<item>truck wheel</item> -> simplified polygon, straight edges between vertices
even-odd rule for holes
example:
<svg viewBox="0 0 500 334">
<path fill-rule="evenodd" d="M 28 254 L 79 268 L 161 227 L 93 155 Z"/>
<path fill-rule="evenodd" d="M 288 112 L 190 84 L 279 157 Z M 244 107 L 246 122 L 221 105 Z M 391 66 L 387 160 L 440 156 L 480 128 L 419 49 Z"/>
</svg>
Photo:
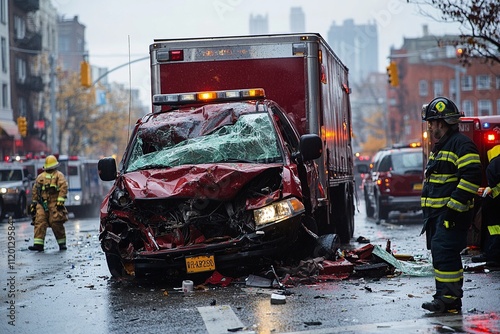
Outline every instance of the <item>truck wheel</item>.
<svg viewBox="0 0 500 334">
<path fill-rule="evenodd" d="M 341 243 L 349 243 L 354 233 L 354 205 L 352 184 L 345 184 L 332 189 L 330 198 L 331 212 L 330 221 L 334 223 L 336 233 L 340 239 Z"/>
<path fill-rule="evenodd" d="M 378 221 L 382 220 L 386 220 L 388 218 L 389 210 L 390 212 L 389 208 L 385 207 L 382 204 L 381 206 L 380 200 L 378 197 L 376 202 L 377 204 L 376 217 Z"/>
<path fill-rule="evenodd" d="M 27 214 L 27 208 L 26 197 L 23 195 L 22 194 L 19 198 L 14 214 L 14 218 L 22 218 L 26 216 Z"/>
<path fill-rule="evenodd" d="M 374 215 L 374 210 L 372 206 L 368 195 L 366 189 L 364 191 L 364 197 L 366 213 L 367 217 L 372 218 Z"/>
</svg>

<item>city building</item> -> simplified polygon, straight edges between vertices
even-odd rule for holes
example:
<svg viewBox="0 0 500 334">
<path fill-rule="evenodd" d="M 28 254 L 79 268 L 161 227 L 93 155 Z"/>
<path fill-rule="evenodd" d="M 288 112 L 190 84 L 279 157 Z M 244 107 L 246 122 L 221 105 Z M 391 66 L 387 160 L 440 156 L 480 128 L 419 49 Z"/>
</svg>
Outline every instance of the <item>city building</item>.
<svg viewBox="0 0 500 334">
<path fill-rule="evenodd" d="M 80 70 L 80 65 L 84 58 L 88 56 L 88 51 L 86 50 L 85 39 L 85 25 L 84 25 L 78 21 L 78 16 L 74 16 L 73 18 L 67 19 L 63 17 L 59 17 L 58 22 L 58 38 L 59 60 L 63 70 L 69 72 L 78 73 Z"/>
<path fill-rule="evenodd" d="M 305 27 L 305 15 L 301 7 L 292 7 L 290 11 L 290 32 L 293 33 L 301 33 L 306 32 Z"/>
<path fill-rule="evenodd" d="M 0 0 L 0 64 L 1 68 L 0 83 L 0 157 L 12 151 L 16 139 L 19 140 L 20 138 L 16 122 L 14 121 L 10 99 L 10 89 L 11 85 L 9 53 L 10 46 L 9 35 L 9 17 L 8 12 L 9 4 L 9 0 Z"/>
<path fill-rule="evenodd" d="M 462 112 L 467 116 L 495 115 L 500 114 L 500 66 L 493 66 L 484 59 L 472 58 L 469 66 L 463 66 L 460 62 L 460 47 L 457 43 L 459 36 L 450 35 L 438 36 L 429 34 L 428 29 L 424 26 L 422 38 L 404 38 L 403 45 L 398 49 L 391 49 L 390 58 L 397 66 L 397 76 L 399 82 L 397 86 L 389 86 L 388 95 L 388 111 L 389 133 L 392 143 L 397 143 L 421 140 L 422 130 L 421 110 L 422 105 L 439 96 L 445 96 L 451 98 Z"/>
<path fill-rule="evenodd" d="M 12 119 L 17 121 L 20 116 L 26 119 L 27 129 L 25 135 L 19 136 L 15 134 L 2 142 L 2 154 L 12 153 L 39 152 L 48 150 L 45 140 L 46 132 L 43 126 L 45 121 L 45 110 L 47 106 L 47 102 L 49 63 L 49 57 L 57 52 L 55 30 L 55 9 L 49 0 L 9 0 L 8 6 L 9 53 L 10 81 L 10 103 L 12 110 Z"/>
<path fill-rule="evenodd" d="M 361 84 L 371 73 L 378 72 L 378 35 L 376 23 L 362 24 L 355 24 L 353 19 L 343 21 L 343 25 L 337 25 L 334 21 L 331 25 L 327 35 L 327 41 L 332 48 L 342 61 L 349 69 L 350 79 L 351 85 Z"/>
<path fill-rule="evenodd" d="M 249 25 L 249 31 L 251 35 L 256 34 L 268 34 L 269 32 L 268 17 L 267 13 L 266 15 L 261 15 L 259 14 L 255 15 L 251 14 L 250 16 Z"/>
</svg>

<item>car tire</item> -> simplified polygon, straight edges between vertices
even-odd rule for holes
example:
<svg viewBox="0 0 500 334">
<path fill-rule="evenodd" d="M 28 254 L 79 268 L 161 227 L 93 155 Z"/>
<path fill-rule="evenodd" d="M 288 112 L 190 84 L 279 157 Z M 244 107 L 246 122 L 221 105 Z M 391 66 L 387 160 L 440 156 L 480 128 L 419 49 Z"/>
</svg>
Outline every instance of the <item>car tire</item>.
<svg viewBox="0 0 500 334">
<path fill-rule="evenodd" d="M 22 218 L 27 216 L 27 206 L 26 197 L 23 195 L 22 194 L 19 198 L 14 214 L 14 218 Z"/>
<path fill-rule="evenodd" d="M 375 212 L 373 207 L 371 204 L 369 197 L 367 193 L 367 192 L 366 188 L 364 191 L 364 195 L 365 207 L 367 217 L 372 218 L 373 218 Z"/>
<path fill-rule="evenodd" d="M 105 253 L 108 269 L 111 275 L 115 278 L 119 278 L 130 277 L 130 276 L 126 271 L 123 265 L 121 258 L 118 254 L 112 253 Z"/>
<path fill-rule="evenodd" d="M 2 201 L 0 197 L 0 220 L 1 222 L 5 214 L 3 201 Z"/>
</svg>

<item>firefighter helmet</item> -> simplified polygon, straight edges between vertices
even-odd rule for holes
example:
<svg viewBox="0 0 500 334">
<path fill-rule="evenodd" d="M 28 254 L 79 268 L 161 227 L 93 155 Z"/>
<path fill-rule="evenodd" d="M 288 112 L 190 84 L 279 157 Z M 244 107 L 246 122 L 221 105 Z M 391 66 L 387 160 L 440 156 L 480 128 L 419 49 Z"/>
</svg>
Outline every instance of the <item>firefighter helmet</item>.
<svg viewBox="0 0 500 334">
<path fill-rule="evenodd" d="M 44 166 L 43 167 L 44 170 L 48 170 L 57 168 L 59 165 L 59 163 L 57 159 L 54 155 L 50 155 L 46 157 Z"/>
<path fill-rule="evenodd" d="M 445 120 L 449 124 L 456 124 L 459 122 L 459 118 L 462 116 L 458 110 L 457 105 L 449 99 L 445 97 L 437 97 L 427 104 L 422 107 L 422 120 L 427 121 L 441 119 Z"/>
</svg>

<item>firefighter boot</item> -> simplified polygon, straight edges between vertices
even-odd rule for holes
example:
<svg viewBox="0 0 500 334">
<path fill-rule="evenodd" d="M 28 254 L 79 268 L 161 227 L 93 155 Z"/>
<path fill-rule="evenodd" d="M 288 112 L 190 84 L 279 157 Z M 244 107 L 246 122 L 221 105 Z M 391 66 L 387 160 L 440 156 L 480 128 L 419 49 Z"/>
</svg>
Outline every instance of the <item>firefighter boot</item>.
<svg viewBox="0 0 500 334">
<path fill-rule="evenodd" d="M 29 246 L 28 249 L 32 251 L 36 251 L 43 252 L 44 250 L 44 246 L 39 244 L 34 244 L 33 246 Z"/>
<path fill-rule="evenodd" d="M 429 311 L 437 313 L 460 313 L 461 311 L 461 301 L 460 299 L 456 299 L 451 302 L 452 301 L 446 301 L 439 299 L 434 299 L 434 300 L 430 302 L 426 302 L 422 304 L 422 308 L 423 308 Z"/>
<path fill-rule="evenodd" d="M 67 247 L 65 243 L 61 243 L 60 245 L 59 243 L 59 249 L 60 251 L 67 250 Z"/>
</svg>

